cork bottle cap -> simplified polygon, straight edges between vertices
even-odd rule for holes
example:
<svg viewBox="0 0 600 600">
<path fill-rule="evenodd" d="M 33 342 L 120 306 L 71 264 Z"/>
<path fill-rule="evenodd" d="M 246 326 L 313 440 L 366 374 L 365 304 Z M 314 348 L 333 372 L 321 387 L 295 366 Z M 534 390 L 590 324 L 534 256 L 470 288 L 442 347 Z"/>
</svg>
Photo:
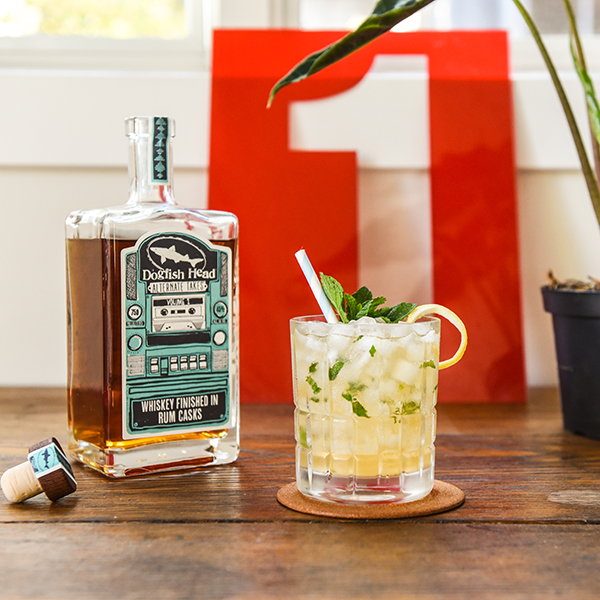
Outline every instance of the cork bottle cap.
<svg viewBox="0 0 600 600">
<path fill-rule="evenodd" d="M 53 502 L 75 491 L 77 486 L 71 466 L 58 441 L 54 438 L 49 438 L 30 447 L 27 461 L 6 471 L 0 480 L 0 484 L 7 499 L 11 502 L 21 502 L 42 492 Z"/>
<path fill-rule="evenodd" d="M 19 503 L 42 492 L 43 490 L 37 479 L 29 462 L 27 461 L 7 470 L 2 476 L 0 480 L 0 484 L 3 492 L 8 501 L 12 503 Z"/>
</svg>

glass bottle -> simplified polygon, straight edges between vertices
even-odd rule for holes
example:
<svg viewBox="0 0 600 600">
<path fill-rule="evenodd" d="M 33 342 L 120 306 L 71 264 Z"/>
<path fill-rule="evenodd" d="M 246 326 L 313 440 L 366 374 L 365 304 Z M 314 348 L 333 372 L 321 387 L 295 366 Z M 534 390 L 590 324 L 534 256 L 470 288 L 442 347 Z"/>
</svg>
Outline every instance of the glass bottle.
<svg viewBox="0 0 600 600">
<path fill-rule="evenodd" d="M 173 199 L 171 158 L 174 121 L 166 117 L 135 117 L 125 120 L 130 149 L 130 193 L 128 202 L 121 207 L 72 212 L 67 219 L 68 391 L 69 453 L 76 459 L 112 478 L 192 469 L 235 461 L 239 451 L 238 314 L 237 283 L 238 273 L 238 221 L 232 213 L 178 207 Z"/>
</svg>

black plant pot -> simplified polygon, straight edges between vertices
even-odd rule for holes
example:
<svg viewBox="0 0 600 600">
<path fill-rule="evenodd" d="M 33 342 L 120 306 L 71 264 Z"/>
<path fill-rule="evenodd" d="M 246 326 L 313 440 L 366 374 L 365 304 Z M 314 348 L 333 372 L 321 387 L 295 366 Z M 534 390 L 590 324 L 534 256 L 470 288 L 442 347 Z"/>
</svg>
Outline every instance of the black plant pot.
<svg viewBox="0 0 600 600">
<path fill-rule="evenodd" d="M 543 287 L 542 291 L 545 310 L 552 314 L 559 376 L 564 428 L 570 432 L 594 439 L 600 439 L 600 291 L 580 291 Z"/>
</svg>

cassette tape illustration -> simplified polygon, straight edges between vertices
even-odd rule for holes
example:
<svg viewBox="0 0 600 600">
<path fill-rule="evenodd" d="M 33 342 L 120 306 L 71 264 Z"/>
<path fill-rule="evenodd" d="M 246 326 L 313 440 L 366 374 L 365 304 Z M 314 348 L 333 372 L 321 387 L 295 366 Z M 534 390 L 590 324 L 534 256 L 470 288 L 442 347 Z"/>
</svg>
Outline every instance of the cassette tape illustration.
<svg viewBox="0 0 600 600">
<path fill-rule="evenodd" d="M 176 295 L 152 297 L 151 320 L 151 332 L 188 331 L 196 331 L 206 329 L 206 297 L 203 293 L 193 295 Z"/>
</svg>

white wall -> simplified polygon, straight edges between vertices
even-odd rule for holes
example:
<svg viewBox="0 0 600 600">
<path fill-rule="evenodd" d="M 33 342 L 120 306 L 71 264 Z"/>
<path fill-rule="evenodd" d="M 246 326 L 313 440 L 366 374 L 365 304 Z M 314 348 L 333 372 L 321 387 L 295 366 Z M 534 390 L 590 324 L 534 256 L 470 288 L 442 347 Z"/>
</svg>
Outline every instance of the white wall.
<svg viewBox="0 0 600 600">
<path fill-rule="evenodd" d="M 0 185 L 3 211 L 0 220 L 0 315 L 0 385 L 64 385 L 66 378 L 66 336 L 63 221 L 70 210 L 115 205 L 125 201 L 127 192 L 127 150 L 123 127 L 124 118 L 133 114 L 169 114 L 177 120 L 175 194 L 181 205 L 200 207 L 206 206 L 208 144 L 209 76 L 201 73 L 143 74 L 0 70 L 0 110 L 4 116 L 0 149 Z M 374 73 L 356 89 L 335 99 L 295 107 L 292 116 L 293 144 L 299 148 L 359 148 L 360 173 L 361 280 L 384 295 L 425 302 L 431 293 L 428 250 L 428 170 L 426 80 L 420 69 L 406 74 Z M 528 382 L 533 386 L 556 383 L 550 319 L 543 311 L 539 289 L 550 267 L 561 277 L 600 276 L 600 237 L 566 126 L 547 75 L 538 70 L 514 75 L 523 304 Z M 355 123 L 372 111 L 375 99 L 386 97 L 393 107 L 395 93 L 414 100 L 415 110 L 410 122 L 384 127 L 376 137 L 346 138 L 347 113 Z M 390 214 L 414 234 L 412 240 L 401 242 L 390 224 Z M 584 107 L 575 78 L 568 76 L 568 88 L 580 110 Z M 393 108 L 377 106 L 377 110 L 397 115 Z M 399 139 L 393 127 L 406 131 Z M 376 252 L 374 241 L 386 243 Z"/>
</svg>

